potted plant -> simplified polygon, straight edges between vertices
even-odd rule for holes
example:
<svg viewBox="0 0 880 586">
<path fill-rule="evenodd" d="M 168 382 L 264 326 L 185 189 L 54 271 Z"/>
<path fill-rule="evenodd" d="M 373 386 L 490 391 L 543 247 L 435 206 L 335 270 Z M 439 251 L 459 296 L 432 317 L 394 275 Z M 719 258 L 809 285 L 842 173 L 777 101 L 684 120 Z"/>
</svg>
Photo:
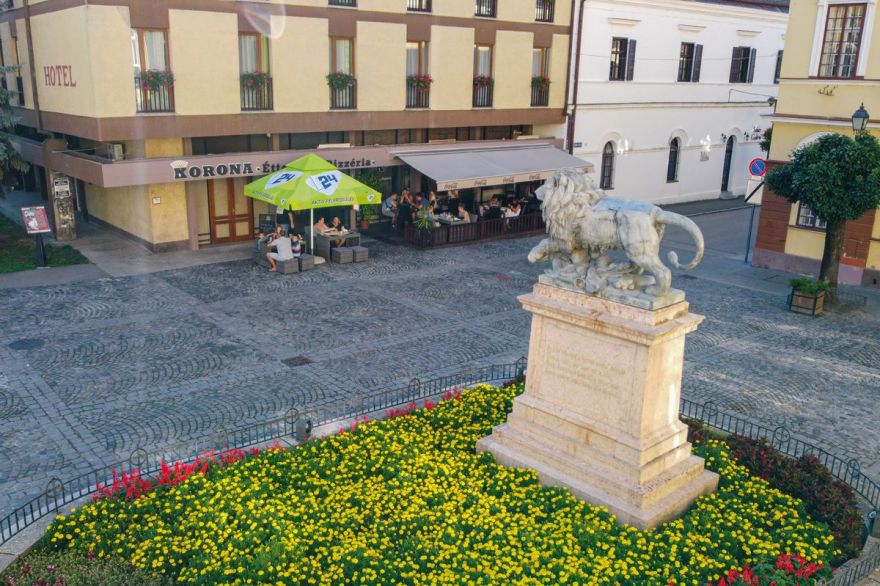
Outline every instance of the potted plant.
<svg viewBox="0 0 880 586">
<path fill-rule="evenodd" d="M 814 316 L 823 313 L 825 296 L 828 287 L 828 282 L 816 280 L 805 276 L 801 276 L 790 279 L 789 283 L 791 290 L 788 303 L 790 311 Z"/>
<path fill-rule="evenodd" d="M 269 74 L 265 72 L 253 72 L 241 74 L 241 84 L 248 88 L 261 88 L 268 84 Z"/>
<path fill-rule="evenodd" d="M 328 86 L 335 91 L 341 91 L 352 87 L 355 85 L 356 79 L 354 75 L 340 71 L 336 71 L 327 75 Z"/>
<path fill-rule="evenodd" d="M 411 75 L 408 75 L 406 79 L 408 87 L 410 87 L 424 91 L 428 90 L 433 82 L 433 77 L 429 74 L 415 74 Z"/>
<path fill-rule="evenodd" d="M 366 204 L 360 206 L 361 219 L 360 224 L 360 230 L 368 230 L 371 222 L 375 221 L 379 218 L 378 209 L 378 204 Z"/>
<path fill-rule="evenodd" d="M 473 79 L 473 83 L 475 87 L 489 87 L 493 86 L 494 82 L 493 78 L 491 76 L 483 75 L 475 75 Z"/>
<path fill-rule="evenodd" d="M 168 71 L 151 69 L 141 72 L 140 77 L 140 85 L 143 90 L 154 91 L 173 86 L 174 78 L 172 72 Z"/>
<path fill-rule="evenodd" d="M 545 89 L 549 88 L 551 82 L 549 77 L 545 75 L 538 75 L 532 77 L 531 83 L 531 87 L 535 89 Z"/>
<path fill-rule="evenodd" d="M 370 168 L 357 171 L 356 176 L 357 180 L 378 192 L 382 193 L 382 181 L 381 177 L 375 169 Z M 376 221 L 379 217 L 378 208 L 380 204 L 366 204 L 360 206 L 360 217 L 361 215 L 360 226 L 361 230 L 365 230 L 369 228 L 371 222 Z"/>
</svg>

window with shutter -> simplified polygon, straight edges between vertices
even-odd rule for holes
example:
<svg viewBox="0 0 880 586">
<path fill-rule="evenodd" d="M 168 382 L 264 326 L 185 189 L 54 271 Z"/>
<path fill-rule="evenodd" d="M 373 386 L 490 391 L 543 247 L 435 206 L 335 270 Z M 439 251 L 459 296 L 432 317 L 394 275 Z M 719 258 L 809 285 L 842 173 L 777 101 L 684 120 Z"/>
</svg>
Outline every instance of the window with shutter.
<svg viewBox="0 0 880 586">
<path fill-rule="evenodd" d="M 733 47 L 729 83 L 750 83 L 754 72 L 754 63 L 756 50 L 749 47 Z"/>
<path fill-rule="evenodd" d="M 629 81 L 633 80 L 634 72 L 635 61 L 636 51 L 636 40 L 629 40 L 628 44 L 626 64 L 626 75 L 625 79 Z"/>
<path fill-rule="evenodd" d="M 702 53 L 702 45 L 691 43 L 681 43 L 679 68 L 678 73 L 678 82 L 698 82 L 700 74 Z"/>
<path fill-rule="evenodd" d="M 748 83 L 753 83 L 754 77 L 754 73 L 756 61 L 756 54 L 757 50 L 755 48 L 751 48 L 749 55 L 749 59 L 748 74 L 747 79 Z"/>
<path fill-rule="evenodd" d="M 703 50 L 703 46 L 699 44 L 695 45 L 694 58 L 692 78 L 691 81 L 694 82 L 700 82 L 701 66 L 702 54 Z"/>
<path fill-rule="evenodd" d="M 629 40 L 625 38 L 619 38 L 615 37 L 612 40 L 609 81 L 622 81 L 626 79 L 626 72 L 627 56 L 629 44 Z"/>
</svg>

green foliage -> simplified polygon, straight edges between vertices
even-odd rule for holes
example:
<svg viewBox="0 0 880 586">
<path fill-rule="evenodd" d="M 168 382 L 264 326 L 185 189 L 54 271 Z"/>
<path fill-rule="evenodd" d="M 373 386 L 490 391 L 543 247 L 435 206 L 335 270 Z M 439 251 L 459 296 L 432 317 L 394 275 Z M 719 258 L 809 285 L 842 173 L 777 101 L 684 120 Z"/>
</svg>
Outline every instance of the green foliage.
<svg viewBox="0 0 880 586">
<path fill-rule="evenodd" d="M 271 77 L 269 73 L 261 72 L 254 72 L 250 73 L 241 74 L 241 82 L 243 86 L 250 88 L 252 87 L 261 88 L 267 85 Z"/>
<path fill-rule="evenodd" d="M 14 147 L 7 133 L 11 133 L 18 121 L 10 102 L 13 93 L 0 86 L 0 185 L 9 188 L 16 186 L 18 172 L 26 172 L 30 167 L 28 163 L 22 159 L 18 152 Z M 18 65 L 0 67 L 0 75 L 18 72 Z"/>
<path fill-rule="evenodd" d="M 769 155 L 770 150 L 771 146 L 772 136 L 773 127 L 771 126 L 764 130 L 759 146 L 762 152 Z"/>
<path fill-rule="evenodd" d="M 328 86 L 335 91 L 341 91 L 354 86 L 356 79 L 353 75 L 339 71 L 327 75 Z"/>
<path fill-rule="evenodd" d="M 829 287 L 828 283 L 824 281 L 820 281 L 804 276 L 800 276 L 789 279 L 789 286 L 796 291 L 808 295 L 816 295 L 817 293 L 827 291 Z"/>
<path fill-rule="evenodd" d="M 36 262 L 35 241 L 33 237 L 26 234 L 22 228 L 11 220 L 0 214 L 0 274 L 32 269 L 36 268 Z M 88 259 L 68 245 L 50 245 L 46 244 L 47 264 L 52 267 L 89 263 Z"/>
<path fill-rule="evenodd" d="M 0 584 L 11 584 L 25 586 L 36 584 L 74 586 L 170 586 L 174 582 L 169 578 L 136 569 L 120 558 L 112 557 L 97 559 L 72 550 L 58 553 L 34 550 L 20 559 L 0 574 Z"/>
<path fill-rule="evenodd" d="M 140 85 L 142 89 L 150 91 L 156 91 L 173 86 L 174 78 L 172 72 L 163 70 L 152 70 L 141 71 L 140 78 Z"/>
<path fill-rule="evenodd" d="M 378 172 L 373 169 L 369 168 L 363 170 L 359 170 L 357 174 L 357 180 L 380 193 L 382 189 L 382 179 Z M 379 218 L 379 214 L 378 209 L 380 204 L 365 204 L 360 206 L 360 211 L 362 219 L 369 221 L 373 221 Z"/>
<path fill-rule="evenodd" d="M 810 144 L 795 151 L 790 163 L 773 169 L 765 176 L 765 184 L 777 194 L 793 202 L 800 202 L 807 206 L 820 218 L 829 223 L 857 219 L 866 212 L 877 207 L 880 202 L 880 144 L 873 135 L 864 132 L 855 139 L 839 134 L 827 135 Z"/>
</svg>

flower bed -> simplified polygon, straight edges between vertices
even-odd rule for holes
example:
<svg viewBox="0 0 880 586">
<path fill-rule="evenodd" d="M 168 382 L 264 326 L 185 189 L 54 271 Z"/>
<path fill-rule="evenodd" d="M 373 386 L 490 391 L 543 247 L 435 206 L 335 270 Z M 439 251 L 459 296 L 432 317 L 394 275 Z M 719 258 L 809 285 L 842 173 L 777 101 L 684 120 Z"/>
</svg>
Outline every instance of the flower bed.
<svg viewBox="0 0 880 586">
<path fill-rule="evenodd" d="M 747 565 L 775 564 L 781 554 L 796 554 L 797 564 L 812 564 L 811 579 L 829 573 L 825 564 L 837 554 L 828 528 L 811 521 L 802 502 L 775 489 L 733 461 L 727 444 L 713 439 L 695 449 L 722 478 L 715 494 L 700 498 L 684 517 L 647 532 L 616 524 L 606 510 L 581 503 L 564 490 L 541 487 L 533 471 L 501 468 L 488 454 L 474 454 L 474 442 L 504 420 L 519 386 L 500 389 L 484 386 L 419 410 L 400 410 L 389 420 L 359 424 L 354 430 L 286 451 L 273 449 L 226 466 L 195 467 L 184 481 L 148 488 L 140 497 L 125 500 L 123 491 L 53 521 L 40 548 L 122 558 L 138 568 L 172 576 L 182 583 L 323 584 L 620 584 L 713 584 Z"/>
</svg>

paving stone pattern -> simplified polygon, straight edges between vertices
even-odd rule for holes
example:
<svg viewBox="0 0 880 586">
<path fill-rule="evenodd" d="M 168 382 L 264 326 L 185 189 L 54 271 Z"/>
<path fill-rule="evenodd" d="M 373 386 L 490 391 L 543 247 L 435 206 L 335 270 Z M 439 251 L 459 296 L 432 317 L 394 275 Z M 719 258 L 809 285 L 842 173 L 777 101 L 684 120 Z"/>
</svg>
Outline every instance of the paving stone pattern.
<svg viewBox="0 0 880 586">
<path fill-rule="evenodd" d="M 66 285 L 6 290 L 0 301 L 0 516 L 43 491 L 51 477 L 67 479 L 93 468 L 124 460 L 138 447 L 152 453 L 172 448 L 187 451 L 193 438 L 283 414 L 291 407 L 329 412 L 416 377 L 429 378 L 476 366 L 516 361 L 527 352 L 530 319 L 515 298 L 530 289 L 541 268 L 529 265 L 524 256 L 537 239 L 531 238 L 421 252 L 375 242 L 369 263 L 323 267 L 306 273 L 281 276 L 269 273 L 245 260 L 123 278 L 106 278 Z M 880 429 L 875 420 L 880 382 L 880 334 L 877 295 L 870 294 L 866 307 L 816 319 L 787 313 L 780 288 L 752 287 L 763 275 L 720 254 L 692 278 L 676 278 L 676 286 L 686 290 L 694 311 L 707 315 L 706 323 L 688 339 L 683 394 L 697 401 L 713 400 L 723 409 L 797 431 L 838 452 L 854 455 L 880 477 Z M 732 274 L 732 284 L 718 281 Z"/>
</svg>

